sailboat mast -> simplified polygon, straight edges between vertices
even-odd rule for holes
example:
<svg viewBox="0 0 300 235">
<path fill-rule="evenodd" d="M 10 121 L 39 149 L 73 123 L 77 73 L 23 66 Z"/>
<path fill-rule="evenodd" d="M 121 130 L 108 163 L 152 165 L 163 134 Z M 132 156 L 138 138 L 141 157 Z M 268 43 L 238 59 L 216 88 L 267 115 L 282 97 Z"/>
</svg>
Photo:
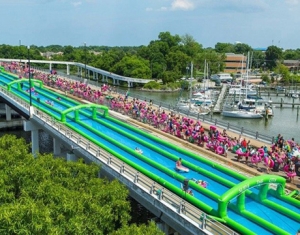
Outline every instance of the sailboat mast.
<svg viewBox="0 0 300 235">
<path fill-rule="evenodd" d="M 191 70 L 190 85 L 190 94 L 189 101 L 190 99 L 189 106 L 189 111 L 191 109 L 191 105 L 192 91 L 192 85 L 193 71 L 193 62 L 191 62 Z"/>
<path fill-rule="evenodd" d="M 204 92 L 206 87 L 205 84 L 206 86 L 205 82 L 207 78 L 207 74 L 205 73 L 207 73 L 206 68 L 206 60 L 205 58 L 204 69 L 204 75 L 203 79 L 204 87 Z"/>
<path fill-rule="evenodd" d="M 247 97 L 248 83 L 249 70 L 249 66 L 250 60 L 249 61 L 250 53 L 248 50 L 247 59 L 246 74 L 246 87 L 245 85 L 246 91 L 246 99 Z"/>
</svg>

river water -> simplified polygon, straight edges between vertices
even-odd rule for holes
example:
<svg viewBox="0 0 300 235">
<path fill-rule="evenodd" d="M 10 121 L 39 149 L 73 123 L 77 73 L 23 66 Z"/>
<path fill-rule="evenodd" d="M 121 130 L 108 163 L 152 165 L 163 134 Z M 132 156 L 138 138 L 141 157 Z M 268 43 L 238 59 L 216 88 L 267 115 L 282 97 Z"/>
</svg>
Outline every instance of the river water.
<svg viewBox="0 0 300 235">
<path fill-rule="evenodd" d="M 213 114 L 213 119 L 216 119 L 224 121 L 236 126 L 244 127 L 246 129 L 259 132 L 269 136 L 277 136 L 279 133 L 284 136 L 285 139 L 291 139 L 293 136 L 297 142 L 300 142 L 299 116 L 297 116 L 297 108 L 291 108 L 291 105 L 288 106 L 284 105 L 281 109 L 279 105 L 275 105 L 275 108 L 273 108 L 274 116 L 267 120 L 263 119 L 244 119 L 224 117 L 220 114 Z M 175 105 L 179 97 L 186 98 L 190 95 L 187 91 L 179 92 L 153 92 L 143 91 L 135 89 L 130 89 L 130 96 L 133 97 L 137 96 L 141 99 L 149 101 L 151 98 L 157 105 L 161 102 L 170 104 Z M 279 96 L 271 96 L 272 102 L 280 102 L 281 98 L 286 102 L 292 103 L 293 99 L 289 97 L 285 97 L 283 95 Z M 120 93 L 124 93 L 128 89 L 122 88 L 118 88 Z M 294 102 L 299 104 L 299 98 Z M 264 99 L 269 100 L 269 97 L 265 96 Z"/>
</svg>

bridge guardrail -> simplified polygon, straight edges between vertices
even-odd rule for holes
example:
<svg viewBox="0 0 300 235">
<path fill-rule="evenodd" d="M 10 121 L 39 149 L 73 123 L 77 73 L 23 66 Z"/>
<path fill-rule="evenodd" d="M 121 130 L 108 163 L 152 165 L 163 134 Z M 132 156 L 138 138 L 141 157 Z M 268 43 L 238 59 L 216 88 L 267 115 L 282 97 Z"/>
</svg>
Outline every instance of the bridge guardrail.
<svg viewBox="0 0 300 235">
<path fill-rule="evenodd" d="M 33 111 L 34 111 L 33 115 L 43 121 L 52 128 L 68 138 L 77 146 L 93 155 L 98 164 L 104 164 L 108 166 L 118 174 L 120 174 L 128 179 L 149 194 L 156 200 L 164 201 L 168 206 L 178 213 L 189 219 L 198 225 L 202 230 L 211 232 L 209 234 L 224 235 L 237 235 L 237 233 L 211 217 L 207 214 L 170 191 L 148 177 L 142 174 L 135 169 L 120 160 L 99 147 L 64 125 L 52 117 L 46 114 L 34 106 Z M 6 89 L 0 88 L 1 93 L 5 94 L 24 108 L 29 109 L 29 104 L 25 101 L 9 92 Z"/>
</svg>

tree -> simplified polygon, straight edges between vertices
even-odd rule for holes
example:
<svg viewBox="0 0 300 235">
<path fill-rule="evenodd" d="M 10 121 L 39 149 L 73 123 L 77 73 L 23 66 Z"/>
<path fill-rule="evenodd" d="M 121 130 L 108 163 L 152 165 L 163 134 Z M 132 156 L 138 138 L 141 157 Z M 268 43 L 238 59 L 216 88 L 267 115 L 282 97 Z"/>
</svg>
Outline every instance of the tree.
<svg viewBox="0 0 300 235">
<path fill-rule="evenodd" d="M 63 51 L 64 59 L 64 60 L 69 61 L 75 61 L 76 58 L 74 48 L 72 46 L 69 46 L 65 47 Z"/>
<path fill-rule="evenodd" d="M 190 35 L 186 34 L 182 36 L 181 39 L 183 50 L 189 57 L 193 58 L 199 53 L 203 51 L 202 46 L 201 44 L 197 43 L 193 37 Z"/>
<path fill-rule="evenodd" d="M 121 61 L 114 65 L 111 69 L 111 71 L 120 75 L 129 77 L 140 78 L 150 78 L 151 76 L 151 71 L 149 67 L 148 61 L 137 57 L 138 56 L 124 56 Z"/>
<path fill-rule="evenodd" d="M 289 50 L 285 50 L 283 53 L 283 58 L 286 60 L 299 60 L 300 58 L 300 49 L 295 50 L 287 49 Z"/>
<path fill-rule="evenodd" d="M 94 62 L 92 63 L 95 67 L 108 71 L 112 71 L 112 67 L 116 64 L 121 61 L 126 54 L 124 51 L 115 49 L 113 49 L 106 52 L 104 52 L 96 57 Z"/>
<path fill-rule="evenodd" d="M 248 52 L 253 50 L 249 45 L 242 43 L 236 43 L 234 46 L 234 52 L 237 54 L 245 54 L 245 56 Z"/>
<path fill-rule="evenodd" d="M 263 64 L 265 60 L 265 54 L 261 51 L 253 51 L 252 58 L 252 68 L 261 68 L 261 67 Z"/>
<path fill-rule="evenodd" d="M 181 76 L 181 75 L 186 73 L 186 68 L 188 63 L 190 63 L 190 57 L 189 57 L 184 53 L 180 51 L 175 51 L 177 52 L 171 52 L 166 56 L 167 68 L 168 71 L 172 71 L 173 73 L 177 73 L 177 76 L 175 77 L 180 78 Z"/>
<path fill-rule="evenodd" d="M 178 75 L 179 74 L 173 71 L 164 71 L 162 74 L 162 79 L 161 77 L 163 84 L 172 83 L 181 77 Z"/>
<path fill-rule="evenodd" d="M 268 74 L 267 73 L 263 73 L 261 76 L 262 81 L 269 82 L 270 82 L 270 78 Z M 274 82 L 274 81 L 273 80 L 273 82 Z"/>
<path fill-rule="evenodd" d="M 275 69 L 275 72 L 279 75 L 281 76 L 281 82 L 285 82 L 286 83 L 290 82 L 290 77 L 291 79 L 290 73 L 288 67 L 286 67 L 286 66 L 282 64 L 278 64 Z"/>
<path fill-rule="evenodd" d="M 265 54 L 266 65 L 270 70 L 275 68 L 277 64 L 277 62 L 280 62 L 283 57 L 282 56 L 282 49 L 281 49 L 276 46 L 272 45 L 273 46 L 269 46 L 266 51 Z"/>
<path fill-rule="evenodd" d="M 99 166 L 93 164 L 89 165 L 85 164 L 81 161 L 75 162 L 67 162 L 60 158 L 54 159 L 51 154 L 40 155 L 35 159 L 29 152 L 29 145 L 26 144 L 24 139 L 18 139 L 14 136 L 6 135 L 0 138 L 0 175 L 1 179 L 0 196 L 0 221 L 2 234 L 102 234 L 109 234 L 120 229 L 127 229 L 131 230 L 131 226 L 127 227 L 130 219 L 130 204 L 126 199 L 128 196 L 128 190 L 116 180 L 110 182 L 104 179 L 98 178 Z M 148 227 L 142 226 L 139 230 L 143 230 L 148 231 Z M 134 230 L 137 227 L 132 225 Z"/>
<path fill-rule="evenodd" d="M 218 42 L 215 46 L 215 51 L 219 53 L 233 53 L 235 52 L 234 45 L 229 43 L 224 43 Z"/>
<path fill-rule="evenodd" d="M 205 61 L 208 63 L 209 67 L 209 72 L 208 70 L 209 75 L 212 74 L 217 73 L 224 70 L 223 69 L 225 64 L 224 62 L 225 60 L 225 54 L 223 53 L 218 53 L 213 50 L 211 50 L 205 49 L 204 52 L 200 53 L 197 54 L 195 61 L 195 67 L 202 72 L 204 71 L 204 67 Z"/>
<path fill-rule="evenodd" d="M 170 33 L 171 32 L 160 32 L 158 38 L 159 38 L 161 42 L 163 42 L 167 43 L 168 47 L 171 48 L 178 45 L 180 43 L 181 39 L 179 35 L 172 36 Z"/>
</svg>

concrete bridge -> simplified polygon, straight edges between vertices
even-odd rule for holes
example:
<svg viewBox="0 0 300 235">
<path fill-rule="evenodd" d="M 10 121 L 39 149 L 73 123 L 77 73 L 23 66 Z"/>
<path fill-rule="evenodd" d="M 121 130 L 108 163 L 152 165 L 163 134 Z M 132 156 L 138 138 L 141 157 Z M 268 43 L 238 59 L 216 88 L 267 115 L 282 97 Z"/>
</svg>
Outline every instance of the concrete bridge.
<svg viewBox="0 0 300 235">
<path fill-rule="evenodd" d="M 183 235 L 205 234 L 209 235 L 214 234 L 236 234 L 235 232 L 207 215 L 202 211 L 156 182 L 149 178 L 89 141 L 60 122 L 59 122 L 37 108 L 29 105 L 29 103 L 11 93 L 4 88 L 0 88 L 0 98 L 6 105 L 6 117 L 11 113 L 11 109 L 13 109 L 25 118 L 24 123 L 24 131 L 31 131 L 32 152 L 35 157 L 39 150 L 39 140 L 38 136 L 40 128 L 49 133 L 53 138 L 53 154 L 56 156 L 61 156 L 61 150 L 63 146 L 71 150 L 66 156 L 67 160 L 76 161 L 78 157 L 82 157 L 87 162 L 94 162 L 102 166 L 99 173 L 99 177 L 105 176 L 111 179 L 117 178 L 121 182 L 126 185 L 130 192 L 130 196 L 139 202 L 156 216 L 156 222 L 166 234 Z"/>
<path fill-rule="evenodd" d="M 154 81 L 154 79 L 149 79 L 135 78 L 127 77 L 112 73 L 111 72 L 96 68 L 85 64 L 74 62 L 60 61 L 38 60 L 30 60 L 30 63 L 37 64 L 48 64 L 49 66 L 49 71 L 53 70 L 52 69 L 52 65 L 55 64 L 65 65 L 66 67 L 66 74 L 70 76 L 70 66 L 76 66 L 77 68 L 77 75 L 84 78 L 89 79 L 90 77 L 85 75 L 87 74 L 91 74 L 92 72 L 92 80 L 98 81 L 100 77 L 102 82 L 108 82 L 109 79 L 113 80 L 112 81 L 113 85 L 119 85 L 120 81 L 127 82 L 128 86 L 129 87 L 133 87 L 135 83 L 138 84 L 145 84 L 151 81 Z M 2 62 L 7 62 L 28 63 L 28 59 L 8 59 L 0 58 L 1 63 Z M 84 72 L 84 77 L 83 74 L 83 70 Z"/>
</svg>

